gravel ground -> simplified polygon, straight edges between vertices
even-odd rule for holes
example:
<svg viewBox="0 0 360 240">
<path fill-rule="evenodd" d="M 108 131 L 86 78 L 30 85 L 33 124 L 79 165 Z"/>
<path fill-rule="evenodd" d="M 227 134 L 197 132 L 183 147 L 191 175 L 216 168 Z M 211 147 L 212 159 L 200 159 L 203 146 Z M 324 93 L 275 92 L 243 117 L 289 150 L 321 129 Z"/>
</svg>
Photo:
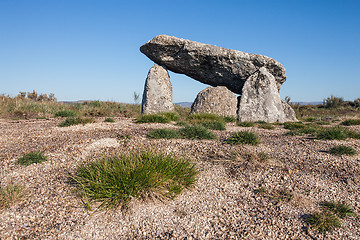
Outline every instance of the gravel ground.
<svg viewBox="0 0 360 240">
<path fill-rule="evenodd" d="M 326 153 L 330 148 L 340 144 L 350 146 L 360 153 L 360 140 L 349 139 L 345 141 L 322 141 L 306 136 L 284 136 L 287 131 L 281 126 L 276 126 L 275 130 L 239 127 L 234 124 L 228 124 L 226 131 L 213 131 L 218 135 L 218 140 L 186 140 L 182 139 L 166 140 L 154 140 L 146 138 L 147 132 L 151 129 L 163 127 L 179 128 L 173 124 L 135 124 L 132 119 L 116 118 L 116 123 L 104 123 L 101 117 L 95 123 L 61 128 L 57 126 L 61 119 L 8 121 L 0 119 L 0 182 L 1 186 L 11 183 L 20 183 L 26 186 L 28 194 L 23 200 L 8 208 L 0 209 L 0 239 L 360 239 L 360 226 L 359 217 L 351 217 L 342 220 L 342 227 L 326 235 L 322 235 L 307 225 L 304 220 L 307 215 L 320 209 L 319 203 L 326 200 L 344 201 L 350 205 L 358 216 L 360 212 L 359 189 L 360 173 L 360 155 L 339 157 Z M 99 156 L 141 148 L 150 147 L 189 158 L 196 163 L 200 171 L 197 184 L 194 188 L 184 192 L 173 200 L 163 202 L 158 200 L 148 201 L 133 200 L 128 211 L 116 210 L 87 210 L 81 199 L 76 196 L 68 177 L 80 162 L 90 160 Z M 261 144 L 257 146 L 244 145 L 234 146 L 227 144 L 223 141 L 233 132 L 246 129 L 260 134 Z M 24 166 L 16 164 L 16 159 L 31 151 L 44 151 L 49 160 L 43 163 Z M 264 152 L 271 157 L 267 162 L 246 160 L 240 153 L 259 153 Z M 284 192 L 290 193 L 292 197 L 290 201 L 278 200 Z M 360 127 L 352 126 L 352 130 L 360 131 Z"/>
</svg>

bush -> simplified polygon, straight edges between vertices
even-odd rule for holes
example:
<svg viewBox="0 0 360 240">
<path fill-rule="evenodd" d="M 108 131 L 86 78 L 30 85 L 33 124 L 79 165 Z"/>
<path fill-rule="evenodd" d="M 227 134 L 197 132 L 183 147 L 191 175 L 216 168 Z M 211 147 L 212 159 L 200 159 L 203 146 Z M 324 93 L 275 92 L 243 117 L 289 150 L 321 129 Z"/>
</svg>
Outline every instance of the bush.
<svg viewBox="0 0 360 240">
<path fill-rule="evenodd" d="M 290 130 L 302 129 L 306 127 L 305 126 L 302 122 L 285 122 L 284 124 L 284 128 Z"/>
<path fill-rule="evenodd" d="M 341 146 L 336 146 L 332 148 L 328 151 L 330 154 L 339 155 L 339 156 L 344 155 L 356 155 L 356 151 L 351 147 L 340 145 Z"/>
<path fill-rule="evenodd" d="M 325 140 L 345 140 L 348 136 L 348 132 L 346 129 L 338 127 L 334 127 L 332 128 L 325 128 L 318 132 L 317 137 L 318 139 Z"/>
<path fill-rule="evenodd" d="M 17 163 L 22 165 L 26 165 L 26 166 L 30 165 L 34 163 L 39 163 L 43 162 L 47 160 L 47 157 L 41 152 L 32 152 L 23 156 L 17 160 Z"/>
<path fill-rule="evenodd" d="M 185 127 L 179 130 L 179 132 L 182 136 L 183 137 L 189 139 L 215 139 L 216 137 L 213 133 L 208 130 L 208 129 L 201 125 L 186 125 Z"/>
<path fill-rule="evenodd" d="M 260 143 L 259 138 L 258 140 L 258 135 L 254 133 L 246 131 L 242 131 L 234 133 L 233 133 L 231 137 L 226 140 L 227 143 L 232 144 L 247 144 L 256 145 Z"/>
<path fill-rule="evenodd" d="M 63 122 L 59 124 L 59 127 L 65 127 L 75 125 L 82 124 L 84 125 L 88 123 L 92 123 L 96 121 L 92 118 L 83 118 L 79 117 L 73 118 L 75 117 L 70 117 L 66 119 L 65 118 L 65 122 L 64 120 Z"/>
<path fill-rule="evenodd" d="M 343 98 L 339 97 L 336 97 L 332 95 L 326 99 L 324 99 L 323 104 L 326 108 L 336 108 L 342 106 L 342 105 L 344 102 Z"/>
<path fill-rule="evenodd" d="M 10 207 L 16 202 L 20 200 L 25 197 L 26 193 L 26 192 L 25 188 L 21 185 L 17 184 L 11 184 L 4 187 L 0 187 L 0 209 L 4 207 L 10 208 L 8 207 Z"/>
<path fill-rule="evenodd" d="M 74 117 L 78 115 L 79 114 L 75 111 L 71 110 L 62 110 L 57 112 L 56 112 L 54 116 L 55 117 Z"/>
<path fill-rule="evenodd" d="M 116 121 L 112 118 L 105 118 L 104 122 L 108 122 L 112 123 Z"/>
<path fill-rule="evenodd" d="M 97 160 L 91 163 L 79 166 L 75 174 L 72 178 L 76 183 L 77 189 L 83 197 L 92 201 L 96 201 L 101 202 L 101 207 L 108 207 L 113 208 L 120 207 L 127 207 L 132 197 L 137 198 L 146 199 L 150 196 L 172 198 L 181 193 L 182 189 L 190 188 L 196 181 L 197 170 L 194 165 L 187 160 L 179 159 L 176 157 L 162 153 L 157 153 L 150 150 L 145 150 L 137 152 L 132 152 L 127 155 L 123 155 L 105 158 Z"/>
<path fill-rule="evenodd" d="M 243 127 L 253 127 L 255 124 L 252 122 L 245 121 L 243 122 L 238 122 L 237 125 Z"/>
<path fill-rule="evenodd" d="M 344 121 L 340 124 L 343 125 L 347 126 L 354 125 L 360 125 L 360 119 L 349 119 Z"/>
<path fill-rule="evenodd" d="M 206 120 L 201 123 L 201 125 L 209 129 L 216 130 L 226 130 L 226 127 L 225 122 L 216 120 Z"/>
<path fill-rule="evenodd" d="M 158 139 L 163 138 L 168 139 L 177 138 L 181 138 L 181 134 L 176 130 L 170 129 L 157 129 L 150 131 L 147 136 L 150 138 Z"/>
<path fill-rule="evenodd" d="M 175 112 L 166 112 L 164 113 L 159 114 L 163 116 L 164 116 L 172 121 L 178 121 L 179 119 L 179 114 Z"/>
</svg>

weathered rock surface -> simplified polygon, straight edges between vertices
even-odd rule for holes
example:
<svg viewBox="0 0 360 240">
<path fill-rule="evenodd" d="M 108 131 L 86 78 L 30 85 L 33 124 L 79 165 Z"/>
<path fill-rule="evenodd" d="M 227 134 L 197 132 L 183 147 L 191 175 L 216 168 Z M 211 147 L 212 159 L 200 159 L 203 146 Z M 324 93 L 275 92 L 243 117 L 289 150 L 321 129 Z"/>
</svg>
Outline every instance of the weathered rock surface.
<svg viewBox="0 0 360 240">
<path fill-rule="evenodd" d="M 254 121 L 277 122 L 282 122 L 286 121 L 286 116 L 284 110 L 284 106 L 283 101 L 280 97 L 279 93 L 277 89 L 275 77 L 271 74 L 269 72 L 266 68 L 262 67 L 258 71 L 248 78 L 244 85 L 241 98 L 240 98 L 238 110 L 238 121 Z"/>
<path fill-rule="evenodd" d="M 238 103 L 236 95 L 225 87 L 220 86 L 218 87 L 209 87 L 199 92 L 194 102 L 191 107 L 191 113 L 211 113 L 223 116 L 228 116 L 237 117 L 237 107 Z"/>
<path fill-rule="evenodd" d="M 271 58 L 265 56 L 238 51 L 192 41 L 165 35 L 159 35 L 154 38 L 142 46 L 139 50 L 156 63 L 163 66 L 176 73 L 184 74 L 203 83 L 213 86 L 225 86 L 234 93 L 242 94 L 242 89 L 244 84 L 247 79 L 261 68 L 265 68 L 270 74 L 274 76 L 278 91 L 281 85 L 286 80 L 285 69 L 280 63 Z"/>
<path fill-rule="evenodd" d="M 166 112 L 173 111 L 174 107 L 172 101 L 172 87 L 167 69 L 161 66 L 155 64 L 149 71 L 145 84 L 143 96 L 142 101 L 142 114 L 152 114 L 162 112 Z"/>
<path fill-rule="evenodd" d="M 298 121 L 296 117 L 296 113 L 295 112 L 292 108 L 287 102 L 282 99 L 283 108 L 284 108 L 285 119 L 286 123 L 288 121 Z"/>
</svg>

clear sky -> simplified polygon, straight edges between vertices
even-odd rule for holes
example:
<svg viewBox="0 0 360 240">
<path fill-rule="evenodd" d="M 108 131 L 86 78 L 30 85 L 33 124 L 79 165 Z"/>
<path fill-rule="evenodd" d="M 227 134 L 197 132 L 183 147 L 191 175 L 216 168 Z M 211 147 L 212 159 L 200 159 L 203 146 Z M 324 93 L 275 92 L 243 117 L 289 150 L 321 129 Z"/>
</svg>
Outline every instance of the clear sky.
<svg viewBox="0 0 360 240">
<path fill-rule="evenodd" d="M 41 93 L 54 93 L 58 100 L 110 100 L 122 102 L 133 102 L 133 91 L 142 94 L 145 80 L 149 69 L 154 63 L 139 51 L 139 47 L 157 35 L 165 34 L 237 50 L 269 56 L 281 62 L 286 68 L 287 81 L 282 85 L 281 97 L 290 96 L 293 101 L 321 101 L 332 94 L 351 101 L 360 96 L 360 1 L 338 0 L 283 0 L 182 0 L 133 0 L 129 1 L 113 0 L 0 0 L 0 93 L 15 95 L 20 91 L 30 91 L 34 89 Z M 170 73 L 173 88 L 174 102 L 193 101 L 197 93 L 208 86 L 182 75 Z"/>
</svg>

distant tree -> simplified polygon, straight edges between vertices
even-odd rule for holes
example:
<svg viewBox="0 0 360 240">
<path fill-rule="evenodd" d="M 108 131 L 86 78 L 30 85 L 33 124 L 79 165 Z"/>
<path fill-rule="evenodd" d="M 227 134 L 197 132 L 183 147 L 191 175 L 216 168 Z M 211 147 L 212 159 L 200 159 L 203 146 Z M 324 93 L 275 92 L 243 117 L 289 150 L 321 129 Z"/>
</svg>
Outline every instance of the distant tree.
<svg viewBox="0 0 360 240">
<path fill-rule="evenodd" d="M 134 92 L 133 95 L 134 100 L 135 104 L 139 104 L 140 96 L 140 94 L 136 92 Z"/>
</svg>

